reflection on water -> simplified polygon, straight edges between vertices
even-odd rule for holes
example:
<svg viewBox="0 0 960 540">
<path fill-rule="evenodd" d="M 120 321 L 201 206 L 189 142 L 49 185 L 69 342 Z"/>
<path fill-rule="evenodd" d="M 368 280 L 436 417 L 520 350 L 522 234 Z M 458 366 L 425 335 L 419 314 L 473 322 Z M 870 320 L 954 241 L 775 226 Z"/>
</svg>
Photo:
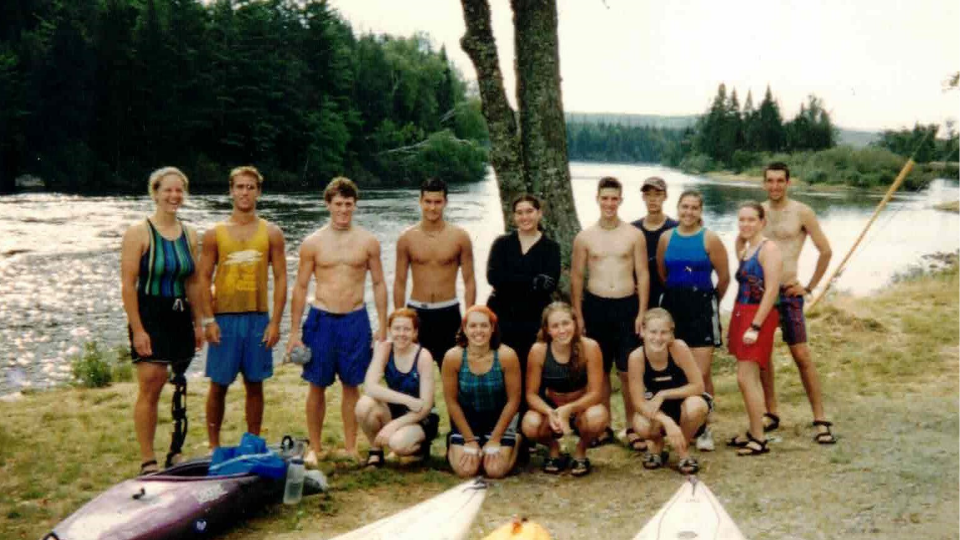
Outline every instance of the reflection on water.
<svg viewBox="0 0 960 540">
<path fill-rule="evenodd" d="M 126 323 L 120 299 L 119 272 L 119 241 L 128 225 L 153 211 L 153 204 L 146 196 L 83 197 L 52 194 L 26 194 L 0 197 L 0 395 L 24 387 L 43 387 L 69 380 L 69 356 L 80 351 L 84 342 L 95 338 L 107 346 L 126 343 Z M 960 242 L 960 219 L 956 214 L 931 210 L 932 204 L 958 198 L 957 184 L 937 181 L 924 193 L 900 195 L 879 219 L 838 283 L 838 287 L 862 295 L 886 284 L 892 275 L 917 261 L 920 255 L 937 251 L 956 251 Z M 620 216 L 633 221 L 644 214 L 639 188 L 643 179 L 656 173 L 669 183 L 668 213 L 674 214 L 677 198 L 684 189 L 696 188 L 703 193 L 705 202 L 704 222 L 731 247 L 736 231 L 735 209 L 745 199 L 763 200 L 764 194 L 757 185 L 718 183 L 662 167 L 574 163 L 572 167 L 575 202 L 582 224 L 595 221 L 599 214 L 594 199 L 597 179 L 605 175 L 618 176 L 625 184 L 625 199 Z M 485 280 L 485 266 L 490 245 L 503 228 L 496 186 L 492 178 L 483 183 L 453 188 L 445 216 L 469 231 L 474 245 L 479 299 L 485 301 L 490 289 Z M 355 220 L 379 238 L 388 286 L 392 287 L 395 262 L 394 242 L 403 229 L 419 219 L 418 190 L 412 189 L 364 190 Z M 797 192 L 792 195 L 814 208 L 832 245 L 837 265 L 871 214 L 881 195 Z M 259 206 L 262 216 L 281 225 L 286 236 L 290 286 L 296 273 L 298 243 L 328 219 L 319 193 L 265 195 Z M 230 200 L 224 195 L 191 196 L 180 217 L 203 231 L 230 213 Z M 801 257 L 800 274 L 806 280 L 816 264 L 816 250 L 808 246 Z M 200 353 L 191 370 L 202 374 L 204 353 Z M 368 286 L 367 299 L 373 317 L 372 294 Z M 282 330 L 287 336 L 289 322 L 286 316 Z M 728 308 L 734 294 L 728 294 L 724 305 Z"/>
</svg>

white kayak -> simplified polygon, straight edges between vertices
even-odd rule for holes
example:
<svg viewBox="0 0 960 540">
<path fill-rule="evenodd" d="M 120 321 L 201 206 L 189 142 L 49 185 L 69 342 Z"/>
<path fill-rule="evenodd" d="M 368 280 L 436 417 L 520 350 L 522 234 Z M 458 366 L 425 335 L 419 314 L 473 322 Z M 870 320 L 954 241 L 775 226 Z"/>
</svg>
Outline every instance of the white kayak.
<svg viewBox="0 0 960 540">
<path fill-rule="evenodd" d="M 479 511 L 487 492 L 487 484 L 481 480 L 476 479 L 461 484 L 432 498 L 361 528 L 336 537 L 332 540 L 462 540 L 469 535 L 471 525 Z"/>
<path fill-rule="evenodd" d="M 633 540 L 747 540 L 718 500 L 702 481 L 691 475 L 676 493 L 646 524 Z"/>
</svg>

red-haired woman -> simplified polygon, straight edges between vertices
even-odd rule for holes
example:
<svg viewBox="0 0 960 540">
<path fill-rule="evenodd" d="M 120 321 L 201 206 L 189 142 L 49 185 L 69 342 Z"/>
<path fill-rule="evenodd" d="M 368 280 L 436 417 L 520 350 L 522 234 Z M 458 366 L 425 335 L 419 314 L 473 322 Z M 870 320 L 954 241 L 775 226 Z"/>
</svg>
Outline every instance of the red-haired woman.
<svg viewBox="0 0 960 540">
<path fill-rule="evenodd" d="M 560 438 L 572 432 L 579 436 L 571 468 L 571 475 L 584 476 L 590 472 L 591 465 L 585 454 L 591 443 L 609 426 L 609 413 L 601 402 L 603 381 L 603 357 L 597 342 L 582 335 L 582 331 L 570 305 L 563 302 L 553 302 L 543 312 L 538 342 L 531 349 L 527 369 L 525 396 L 530 409 L 523 417 L 522 430 L 525 437 L 548 446 L 548 456 L 543 465 L 544 472 L 558 474 L 566 468 L 568 457 L 560 454 Z"/>
<path fill-rule="evenodd" d="M 387 321 L 391 340 L 378 344 L 364 381 L 364 393 L 355 407 L 356 420 L 371 444 L 366 465 L 378 467 L 384 464 L 384 446 L 399 456 L 418 455 L 428 457 L 431 443 L 438 433 L 439 417 L 433 409 L 434 393 L 433 359 L 429 351 L 418 344 L 419 321 L 416 311 L 410 308 L 402 308 L 392 312 Z"/>
<path fill-rule="evenodd" d="M 521 438 L 517 433 L 518 411 L 522 397 L 520 365 L 516 354 L 510 347 L 501 344 L 496 316 L 487 306 L 475 305 L 467 310 L 457 337 L 457 345 L 445 354 L 442 369 L 443 391 L 451 422 L 451 433 L 448 440 L 448 460 L 455 473 L 462 477 L 470 477 L 482 473 L 491 478 L 499 478 L 507 475 L 515 463 Z"/>
</svg>

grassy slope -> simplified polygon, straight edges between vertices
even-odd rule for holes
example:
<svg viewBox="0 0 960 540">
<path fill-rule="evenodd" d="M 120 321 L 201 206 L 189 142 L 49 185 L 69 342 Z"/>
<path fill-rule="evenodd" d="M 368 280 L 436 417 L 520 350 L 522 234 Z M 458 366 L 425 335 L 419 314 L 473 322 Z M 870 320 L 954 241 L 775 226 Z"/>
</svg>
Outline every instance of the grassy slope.
<svg viewBox="0 0 960 540">
<path fill-rule="evenodd" d="M 786 348 L 779 345 L 775 353 L 783 424 L 770 454 L 759 458 L 737 458 L 721 441 L 744 428 L 746 420 L 734 375 L 734 361 L 718 351 L 715 368 L 719 410 L 714 426 L 719 451 L 701 456 L 702 476 L 749 538 L 957 538 L 958 505 L 958 280 L 956 270 L 942 276 L 915 278 L 867 299 L 837 298 L 811 316 L 812 348 L 823 380 L 827 411 L 842 441 L 832 448 L 813 445 L 809 408 Z M 35 538 L 99 492 L 138 470 L 131 415 L 136 386 L 127 383 L 100 390 L 66 389 L 29 395 L 17 403 L 0 403 L 0 538 Z M 672 469 L 644 471 L 637 457 L 620 446 L 607 446 L 591 453 L 595 473 L 585 479 L 543 475 L 534 468 L 495 484 L 475 527 L 477 539 L 514 514 L 525 514 L 547 526 L 557 539 L 584 538 L 600 533 L 611 539 L 630 538 L 678 486 L 681 477 Z M 393 466 L 377 471 L 356 471 L 349 462 L 323 463 L 335 489 L 294 507 L 272 506 L 225 535 L 231 539 L 327 537 L 389 514 L 458 482 L 445 469 L 438 440 L 430 466 Z M 306 393 L 295 368 L 284 365 L 267 388 L 266 437 L 272 441 L 287 433 L 304 436 L 303 409 Z M 193 381 L 189 398 L 191 424 L 187 448 L 194 454 L 204 453 L 203 381 Z M 225 441 L 237 441 L 242 430 L 242 388 L 236 387 L 229 397 Z M 333 446 L 341 435 L 336 393 L 331 396 L 325 440 Z M 164 393 L 157 442 L 158 450 L 169 442 L 169 389 Z M 616 426 L 623 422 L 619 395 L 614 397 Z"/>
</svg>

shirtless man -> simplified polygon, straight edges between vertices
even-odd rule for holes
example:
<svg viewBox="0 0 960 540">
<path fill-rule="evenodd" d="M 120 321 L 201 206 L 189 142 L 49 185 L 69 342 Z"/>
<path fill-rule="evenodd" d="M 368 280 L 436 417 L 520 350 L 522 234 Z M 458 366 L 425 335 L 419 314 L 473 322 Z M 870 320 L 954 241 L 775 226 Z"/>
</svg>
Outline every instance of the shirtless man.
<svg viewBox="0 0 960 540">
<path fill-rule="evenodd" d="M 273 374 L 272 348 L 279 342 L 280 327 L 287 295 L 287 272 L 284 235 L 278 226 L 258 217 L 256 211 L 257 201 L 262 192 L 263 177 L 255 167 L 246 166 L 233 169 L 229 176 L 229 191 L 234 204 L 231 216 L 204 233 L 199 271 L 201 287 L 204 334 L 209 345 L 205 373 L 211 379 L 206 406 L 208 443 L 211 450 L 219 447 L 227 391 L 239 373 L 243 374 L 247 431 L 255 435 L 260 435 L 264 407 L 263 382 Z M 272 317 L 268 306 L 268 265 L 272 270 L 274 281 Z M 216 288 L 211 293 L 211 277 Z"/>
<path fill-rule="evenodd" d="M 356 445 L 357 425 L 354 409 L 359 398 L 358 387 L 363 381 L 372 357 L 371 327 L 364 300 L 365 276 L 370 273 L 378 319 L 377 341 L 383 341 L 386 329 L 387 293 L 380 256 L 380 246 L 373 234 L 351 222 L 358 198 L 357 186 L 347 178 L 337 177 L 330 182 L 323 193 L 330 216 L 330 222 L 304 239 L 299 251 L 299 267 L 291 302 L 291 335 L 287 349 L 288 353 L 298 346 L 308 346 L 311 353 L 310 361 L 303 366 L 302 378 L 310 383 L 306 406 L 306 413 L 311 450 L 305 459 L 306 464 L 314 466 L 323 455 L 321 438 L 326 405 L 325 389 L 334 383 L 335 375 L 339 376 L 342 387 L 341 411 L 344 428 L 345 452 L 359 461 Z M 311 277 L 316 279 L 315 295 L 301 333 L 301 321 Z"/>
<path fill-rule="evenodd" d="M 832 253 L 829 243 L 820 226 L 813 210 L 805 204 L 790 199 L 787 193 L 791 175 L 786 163 L 776 162 L 767 166 L 764 172 L 764 187 L 769 199 L 763 203 L 767 216 L 765 235 L 775 241 L 781 252 L 783 260 L 783 267 L 778 305 L 782 335 L 798 368 L 801 379 L 813 412 L 814 424 L 818 431 L 814 440 L 821 444 L 832 444 L 837 441 L 830 429 L 832 424 L 826 420 L 823 406 L 820 382 L 807 342 L 804 314 L 804 299 L 817 285 L 827 269 Z M 771 431 L 780 426 L 775 393 L 773 362 L 768 369 L 760 371 L 767 409 L 765 431 Z M 798 262 L 801 251 L 808 234 L 819 254 L 813 275 L 807 285 L 803 286 L 798 278 Z"/>
<path fill-rule="evenodd" d="M 396 268 L 393 292 L 393 303 L 395 310 L 406 305 L 416 310 L 420 320 L 420 344 L 431 353 L 440 368 L 446 352 L 456 344 L 456 336 L 461 324 L 460 305 L 455 293 L 458 268 L 462 275 L 465 294 L 465 309 L 475 304 L 476 290 L 471 239 L 464 229 L 444 221 L 443 212 L 447 202 L 447 186 L 442 180 L 433 178 L 423 182 L 420 189 L 421 221 L 403 232 L 396 244 Z M 412 274 L 413 288 L 409 300 L 405 299 L 408 267 Z"/>
<path fill-rule="evenodd" d="M 610 368 L 615 363 L 620 376 L 627 428 L 627 442 L 635 449 L 640 450 L 642 442 L 629 426 L 635 412 L 629 389 L 627 361 L 630 354 L 640 343 L 639 337 L 648 299 L 649 281 L 647 250 L 643 234 L 638 229 L 619 219 L 618 210 L 622 202 L 622 184 L 614 177 L 603 177 L 598 184 L 597 201 L 600 207 L 600 218 L 596 224 L 580 232 L 574 239 L 571 270 L 571 303 L 588 336 L 599 342 L 604 358 L 604 403 L 609 412 L 611 395 Z M 613 441 L 613 431 L 609 428 L 599 439 L 597 445 Z M 589 270 L 589 279 L 584 290 L 584 271 Z"/>
<path fill-rule="evenodd" d="M 644 180 L 641 188 L 642 198 L 647 210 L 646 217 L 631 223 L 643 233 L 647 250 L 647 256 L 648 268 L 656 268 L 656 255 L 659 239 L 665 231 L 677 227 L 678 221 L 671 218 L 663 212 L 663 206 L 667 196 L 667 189 L 666 182 L 661 178 L 654 176 Z M 650 278 L 647 310 L 659 306 L 663 290 L 663 285 L 655 272 Z"/>
</svg>

